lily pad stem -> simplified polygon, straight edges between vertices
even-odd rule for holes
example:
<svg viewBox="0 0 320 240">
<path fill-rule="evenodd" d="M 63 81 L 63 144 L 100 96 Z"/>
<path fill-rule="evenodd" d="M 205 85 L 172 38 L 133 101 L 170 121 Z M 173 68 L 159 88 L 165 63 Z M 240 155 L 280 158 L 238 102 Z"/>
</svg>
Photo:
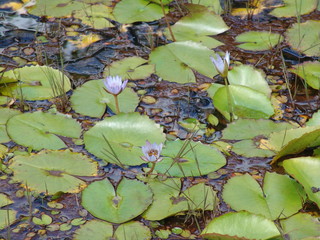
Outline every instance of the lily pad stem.
<svg viewBox="0 0 320 240">
<path fill-rule="evenodd" d="M 116 114 L 119 114 L 120 112 L 119 104 L 118 99 L 118 95 L 113 95 L 115 100 L 116 112 Z"/>
<path fill-rule="evenodd" d="M 150 170 L 148 171 L 146 175 L 147 175 L 148 178 L 149 176 L 153 171 L 155 167 L 156 163 L 157 162 L 152 162 L 152 166 Z"/>
<path fill-rule="evenodd" d="M 228 81 L 227 77 L 224 77 L 224 80 L 227 93 L 228 105 L 230 116 L 230 122 L 232 122 L 234 117 L 233 110 L 233 106 L 231 96 L 231 94 Z"/>
</svg>

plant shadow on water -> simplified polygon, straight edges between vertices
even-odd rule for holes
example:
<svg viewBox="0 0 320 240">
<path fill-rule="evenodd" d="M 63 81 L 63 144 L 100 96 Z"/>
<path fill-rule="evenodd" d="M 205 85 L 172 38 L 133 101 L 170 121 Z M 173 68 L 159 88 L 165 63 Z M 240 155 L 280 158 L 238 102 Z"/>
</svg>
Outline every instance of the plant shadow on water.
<svg viewBox="0 0 320 240">
<path fill-rule="evenodd" d="M 230 239 L 298 239 L 318 237 L 319 221 L 319 177 L 320 165 L 319 92 L 319 8 L 317 0 L 301 1 L 254 0 L 242 1 L 143 0 L 65 1 L 13 1 L 7 0 L 0 3 L 0 157 L 1 161 L 0 192 L 0 237 L 4 239 Z M 113 88 L 122 88 L 114 94 Z"/>
</svg>

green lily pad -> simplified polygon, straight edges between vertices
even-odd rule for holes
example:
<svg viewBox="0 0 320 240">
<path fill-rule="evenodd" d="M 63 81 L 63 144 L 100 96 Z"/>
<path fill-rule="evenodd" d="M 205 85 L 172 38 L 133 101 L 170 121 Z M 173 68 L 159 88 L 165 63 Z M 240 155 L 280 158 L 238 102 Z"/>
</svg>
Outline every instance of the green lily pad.
<svg viewBox="0 0 320 240">
<path fill-rule="evenodd" d="M 198 43 L 191 41 L 186 41 L 184 42 L 176 42 L 165 45 L 157 48 L 152 51 L 149 57 L 150 63 L 155 64 L 156 68 L 156 74 L 165 80 L 181 83 L 195 82 L 195 76 L 192 70 L 193 69 L 206 76 L 212 77 L 218 74 L 211 61 L 209 57 L 215 53 L 210 49 Z M 167 61 L 163 61 L 164 58 Z"/>
<path fill-rule="evenodd" d="M 274 110 L 268 97 L 263 94 L 248 87 L 243 86 L 239 85 L 229 85 L 230 95 L 231 95 L 230 99 L 234 114 L 239 117 L 248 118 L 260 119 L 261 118 L 268 118 L 274 114 Z M 228 119 L 230 119 L 230 113 L 231 107 L 229 104 L 228 96 L 226 86 L 219 88 L 216 92 L 213 97 L 213 102 L 215 103 L 215 107 Z"/>
<path fill-rule="evenodd" d="M 260 214 L 269 219 L 274 220 L 280 218 L 285 218 L 297 212 L 302 208 L 305 195 L 304 191 L 302 189 L 301 185 L 296 182 L 288 176 L 275 173 L 266 172 L 264 179 L 263 191 L 257 182 L 248 174 L 231 178 L 224 186 L 222 196 L 225 202 L 229 204 L 234 210 L 238 211 L 245 210 L 256 214 Z"/>
<path fill-rule="evenodd" d="M 249 31 L 241 34 L 236 37 L 236 43 L 242 43 L 236 47 L 238 47 L 245 50 L 256 51 L 261 51 L 268 50 L 272 48 L 283 41 L 283 37 L 280 34 L 268 32 L 258 31 Z"/>
<path fill-rule="evenodd" d="M 112 14 L 112 8 L 103 4 L 96 4 L 92 5 L 87 5 L 87 7 L 75 11 L 74 17 L 82 20 L 82 23 L 86 24 L 96 29 L 101 29 L 110 27 L 114 27 L 114 26 L 111 22 L 106 19 L 106 17 L 110 19 L 114 19 L 113 15 Z M 94 1 L 90 0 L 89 3 L 92 2 Z"/>
<path fill-rule="evenodd" d="M 222 8 L 219 0 L 202 0 L 195 3 L 186 3 L 184 6 L 191 12 L 193 12 L 207 10 L 213 11 L 215 14 L 219 14 L 219 15 L 224 12 L 223 8 Z"/>
<path fill-rule="evenodd" d="M 139 165 L 145 162 L 139 158 L 143 155 L 140 147 L 145 145 L 146 141 L 159 143 L 164 142 L 165 138 L 162 129 L 158 124 L 156 124 L 146 116 L 142 116 L 138 113 L 122 114 L 124 113 L 105 119 L 98 123 L 88 131 L 84 133 L 84 137 L 85 147 L 89 152 L 106 161 L 120 165 Z"/>
<path fill-rule="evenodd" d="M 78 229 L 76 230 L 74 235 L 73 238 L 75 240 L 89 240 L 87 239 L 102 240 L 111 239 L 113 235 L 113 228 L 112 224 L 109 223 L 104 221 L 96 220 L 92 220 L 87 222 Z"/>
<path fill-rule="evenodd" d="M 70 81 L 68 77 L 58 70 L 45 66 L 33 66 L 29 67 L 18 68 L 4 73 L 3 78 L 7 81 L 13 82 L 4 86 L 0 87 L 0 94 L 11 97 L 27 100 L 41 100 L 48 99 L 59 96 L 63 94 L 71 89 L 71 85 Z"/>
<path fill-rule="evenodd" d="M 37 112 L 20 114 L 13 117 L 8 120 L 7 125 L 7 130 L 8 134 L 12 140 L 21 145 L 25 146 L 30 147 L 35 150 L 48 149 L 52 149 L 54 150 L 64 148 L 67 146 L 61 138 L 61 136 L 73 138 L 79 138 L 81 133 L 81 128 L 79 123 L 75 120 L 71 118 L 64 115 L 58 114 L 45 113 L 39 111 Z"/>
<path fill-rule="evenodd" d="M 284 4 L 284 6 L 279 7 L 275 9 L 268 14 L 270 14 L 277 17 L 294 17 L 309 13 L 315 10 L 317 6 L 317 0 L 282 0 Z"/>
<path fill-rule="evenodd" d="M 320 162 L 320 157 L 301 157 L 299 158 L 294 158 L 283 161 L 283 166 L 286 171 L 294 178 L 302 184 L 309 198 L 309 199 L 313 201 L 320 207 L 320 180 L 319 176 Z"/>
<path fill-rule="evenodd" d="M 143 22 L 147 22 L 159 19 L 163 17 L 163 12 L 161 6 L 157 4 L 151 3 L 149 2 L 151 1 L 143 0 L 123 0 L 119 2 L 118 2 L 113 11 L 113 13 L 117 21 L 121 23 L 128 23 L 139 22 L 139 21 Z M 166 8 L 165 12 L 166 10 L 167 12 L 167 6 Z"/>
<path fill-rule="evenodd" d="M 52 223 L 52 217 L 48 216 L 50 215 L 43 214 L 42 216 L 41 214 L 41 218 L 34 217 L 32 218 L 32 222 L 37 225 L 48 225 Z"/>
<path fill-rule="evenodd" d="M 17 212 L 13 210 L 9 209 L 1 209 L 0 212 L 0 229 L 3 229 L 8 227 L 13 223 L 16 221 L 16 216 Z M 6 195 L 2 193 L 0 193 L 0 207 L 3 207 L 13 203 L 13 201 Z"/>
<path fill-rule="evenodd" d="M 316 61 L 317 62 L 305 62 L 301 64 L 295 65 L 294 64 L 293 68 L 289 69 L 289 71 L 294 73 L 298 75 L 298 76 L 302 78 L 306 81 L 308 85 L 315 89 L 320 89 L 320 62 Z M 320 40 L 319 43 L 320 45 Z"/>
<path fill-rule="evenodd" d="M 320 41 L 320 37 L 319 39 L 320 31 L 320 21 L 310 20 L 307 21 L 303 23 L 298 23 L 294 24 L 291 28 L 286 31 L 286 39 L 288 43 L 292 46 L 292 48 L 308 56 L 319 56 L 320 54 L 320 47 L 319 49 Z"/>
<path fill-rule="evenodd" d="M 114 96 L 108 93 L 104 89 L 103 79 L 99 80 L 92 80 L 87 82 L 80 87 L 76 89 L 70 99 L 72 107 L 75 111 L 81 114 L 93 117 L 101 118 L 106 110 L 107 106 L 114 112 L 116 112 L 116 108 Z M 137 95 L 133 90 L 129 88 L 125 88 L 118 96 L 119 106 L 121 112 L 133 112 L 138 105 L 139 99 Z"/>
<path fill-rule="evenodd" d="M 28 10 L 29 13 L 37 16 L 41 16 L 60 17 L 70 17 L 73 11 L 79 10 L 83 10 L 86 8 L 84 3 L 80 2 L 81 1 L 69 0 L 59 0 L 55 1 L 47 0 L 42 0 L 40 1 L 39 1 Z"/>
<path fill-rule="evenodd" d="M 6 125 L 7 121 L 12 117 L 16 115 L 21 114 L 21 112 L 17 110 L 6 108 L 0 108 L 0 143 L 6 142 L 10 141 L 10 139 L 8 135 L 7 136 Z"/>
<path fill-rule="evenodd" d="M 277 123 L 271 120 L 263 119 L 256 120 L 254 119 L 239 119 L 227 125 L 227 127 L 222 132 L 222 139 L 231 140 L 236 140 L 251 139 L 257 136 L 261 136 L 268 137 L 271 133 L 290 129 L 296 127 L 286 122 L 281 122 Z"/>
<path fill-rule="evenodd" d="M 228 72 L 228 80 L 231 85 L 240 85 L 248 87 L 264 94 L 269 97 L 270 97 L 271 93 L 271 90 L 266 80 L 264 79 L 266 78 L 265 74 L 262 70 L 254 68 L 253 66 L 249 65 L 242 65 L 234 67 L 231 71 Z"/>
<path fill-rule="evenodd" d="M 317 146 L 320 144 L 320 129 L 318 125 L 314 127 L 309 127 L 293 129 L 287 131 L 283 131 L 271 134 L 269 141 L 270 147 L 277 151 L 278 151 L 271 164 L 274 164 L 279 159 L 284 156 L 291 154 L 297 154 L 303 151 L 307 148 Z"/>
<path fill-rule="evenodd" d="M 135 180 L 131 180 L 123 178 L 115 190 L 112 184 L 106 179 L 91 183 L 82 193 L 82 205 L 93 215 L 98 218 L 115 223 L 123 223 L 136 217 L 146 210 L 152 202 L 152 192 L 150 188 L 142 182 Z"/>
<path fill-rule="evenodd" d="M 271 239 L 276 237 L 280 237 L 280 233 L 275 224 L 270 220 L 260 215 L 255 215 L 247 212 L 241 211 L 243 212 L 233 212 L 225 214 L 219 217 L 213 219 L 203 231 L 200 235 L 206 239 L 210 239 L 214 240 L 219 239 L 251 239 L 249 240 L 258 239 Z"/>
<path fill-rule="evenodd" d="M 207 174 L 215 171 L 222 167 L 226 164 L 226 160 L 222 153 L 216 149 L 210 146 L 203 144 L 199 142 L 189 142 L 178 140 L 175 141 L 167 142 L 165 147 L 162 151 L 161 156 L 163 156 L 163 160 L 155 165 L 155 169 L 157 172 L 171 176 L 177 177 L 196 176 L 206 175 Z M 179 151 L 184 147 L 182 146 L 187 143 L 186 147 L 180 157 L 178 157 Z"/>
<path fill-rule="evenodd" d="M 114 62 L 109 66 L 106 67 L 104 71 L 104 75 L 105 77 L 110 76 L 116 76 L 116 75 L 120 76 L 124 79 L 128 79 L 132 80 L 143 79 L 149 77 L 153 72 L 154 74 L 155 69 L 154 65 L 150 65 L 146 64 L 148 61 L 140 57 L 139 57 L 133 56 L 135 57 L 130 57 Z"/>
<path fill-rule="evenodd" d="M 275 155 L 275 152 L 271 151 L 272 150 L 265 149 L 260 147 L 260 143 L 257 141 L 246 139 L 247 140 L 242 140 L 233 144 L 232 145 L 232 151 L 237 154 L 242 156 L 249 157 L 271 157 Z"/>
<path fill-rule="evenodd" d="M 147 227 L 140 222 L 136 221 L 130 221 L 132 222 L 125 223 L 120 225 L 116 230 L 114 235 L 117 240 L 129 240 L 127 239 L 134 240 L 139 240 L 144 239 L 142 240 L 147 240 L 151 239 L 151 233 L 148 227 Z"/>
<path fill-rule="evenodd" d="M 313 114 L 312 117 L 313 118 L 311 118 L 307 121 L 306 126 L 319 126 L 320 124 L 320 110 L 319 110 Z"/>
<path fill-rule="evenodd" d="M 0 193 L 0 207 L 3 207 L 13 203 L 13 202 L 6 194 Z"/>
<path fill-rule="evenodd" d="M 8 227 L 16 221 L 16 217 L 17 213 L 15 210 L 8 209 L 6 210 L 0 210 L 0 229 L 3 229 Z"/>
<path fill-rule="evenodd" d="M 159 0 L 150 0 L 150 2 L 155 2 L 153 3 L 161 4 L 161 2 L 163 3 L 162 4 L 166 5 L 173 1 L 174 0 L 161 0 L 161 1 Z"/>
<path fill-rule="evenodd" d="M 290 240 L 298 240 L 305 239 L 308 237 L 314 237 L 311 239 L 316 239 L 319 237 L 320 227 L 320 223 L 319 218 L 309 215 L 311 214 L 303 213 L 299 213 L 287 219 L 281 220 L 280 223 L 282 227 L 284 234 L 285 234 L 290 237 Z"/>
<path fill-rule="evenodd" d="M 87 185 L 85 181 L 81 180 L 75 176 L 93 176 L 97 175 L 97 170 L 98 164 L 87 157 L 79 153 L 73 153 L 67 150 L 68 151 L 43 151 L 38 154 L 33 154 L 30 156 L 18 156 L 14 157 L 10 166 L 14 173 L 13 179 L 22 183 L 26 186 L 38 192 L 44 192 L 50 194 L 54 194 L 58 192 L 66 192 L 75 193 L 80 191 Z"/>
<path fill-rule="evenodd" d="M 119 225 L 113 235 L 113 228 L 112 224 L 104 221 L 98 220 L 90 220 L 80 227 L 75 233 L 73 237 L 74 240 L 89 240 L 87 239 L 101 240 L 112 239 L 114 234 L 115 239 L 120 240 L 124 240 L 128 239 L 133 240 L 140 240 L 142 239 L 147 240 L 151 239 L 151 233 L 148 227 L 144 226 L 141 222 L 133 221 Z"/>
<path fill-rule="evenodd" d="M 180 179 L 176 178 L 170 178 L 164 181 L 161 181 L 154 179 L 148 182 L 154 194 L 154 200 L 150 207 L 143 213 L 143 217 L 148 220 L 154 221 L 155 220 L 160 220 L 165 218 L 185 211 L 206 210 L 213 210 L 217 203 L 218 199 L 217 199 L 215 191 L 213 191 L 211 187 L 204 185 L 204 183 L 200 183 L 191 187 L 180 193 L 181 187 L 181 183 Z"/>
<path fill-rule="evenodd" d="M 224 44 L 220 42 L 211 37 L 208 37 L 208 35 L 216 35 L 224 32 L 228 30 L 229 28 L 225 23 L 221 17 L 206 9 L 206 10 L 198 12 L 190 12 L 187 16 L 183 17 L 171 27 L 174 36 L 177 41 L 186 41 L 190 40 L 201 43 L 205 46 L 209 48 L 214 48 Z M 166 37 L 172 40 L 170 32 L 167 28 L 164 33 Z"/>
</svg>

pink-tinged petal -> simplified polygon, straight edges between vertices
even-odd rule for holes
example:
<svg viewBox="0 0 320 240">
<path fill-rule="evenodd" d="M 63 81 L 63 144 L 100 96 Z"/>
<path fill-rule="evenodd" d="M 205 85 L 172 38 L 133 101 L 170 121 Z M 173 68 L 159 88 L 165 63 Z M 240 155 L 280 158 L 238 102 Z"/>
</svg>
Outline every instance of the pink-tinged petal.
<svg viewBox="0 0 320 240">
<path fill-rule="evenodd" d="M 222 73 L 224 69 L 224 62 L 221 57 L 217 54 L 216 53 L 216 58 L 212 57 L 210 57 L 211 61 L 212 61 L 216 68 L 219 73 Z"/>
<path fill-rule="evenodd" d="M 229 68 L 230 62 L 230 53 L 227 51 L 225 55 L 225 58 L 224 58 Z"/>
<path fill-rule="evenodd" d="M 143 160 L 147 162 L 149 162 L 149 160 L 144 156 L 139 157 Z"/>
<path fill-rule="evenodd" d="M 120 94 L 125 87 L 127 83 L 128 80 L 124 81 L 124 83 L 123 84 L 122 80 L 120 76 L 109 76 L 104 80 L 105 90 L 109 93 L 115 95 L 116 95 Z"/>
</svg>

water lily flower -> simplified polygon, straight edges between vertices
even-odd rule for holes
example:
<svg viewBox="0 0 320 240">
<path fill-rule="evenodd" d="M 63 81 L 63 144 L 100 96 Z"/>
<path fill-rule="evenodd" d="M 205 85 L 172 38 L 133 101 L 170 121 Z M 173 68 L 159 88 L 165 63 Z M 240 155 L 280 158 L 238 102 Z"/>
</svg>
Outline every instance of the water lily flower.
<svg viewBox="0 0 320 240">
<path fill-rule="evenodd" d="M 221 55 L 216 54 L 215 59 L 214 57 L 210 57 L 211 60 L 215 67 L 219 73 L 223 78 L 226 78 L 228 74 L 228 71 L 230 63 L 230 53 L 227 51 L 223 60 L 220 56 Z"/>
<path fill-rule="evenodd" d="M 141 159 L 147 162 L 155 163 L 161 161 L 162 159 L 160 156 L 161 151 L 163 146 L 161 142 L 159 145 L 155 143 L 152 144 L 148 141 L 145 142 L 147 143 L 143 146 L 142 147 L 142 151 L 144 155 L 144 156 L 141 157 Z"/>
<path fill-rule="evenodd" d="M 126 80 L 122 82 L 122 78 L 119 76 L 108 76 L 104 81 L 105 89 L 107 92 L 115 96 L 120 94 L 123 91 L 127 84 L 128 80 Z"/>
</svg>

